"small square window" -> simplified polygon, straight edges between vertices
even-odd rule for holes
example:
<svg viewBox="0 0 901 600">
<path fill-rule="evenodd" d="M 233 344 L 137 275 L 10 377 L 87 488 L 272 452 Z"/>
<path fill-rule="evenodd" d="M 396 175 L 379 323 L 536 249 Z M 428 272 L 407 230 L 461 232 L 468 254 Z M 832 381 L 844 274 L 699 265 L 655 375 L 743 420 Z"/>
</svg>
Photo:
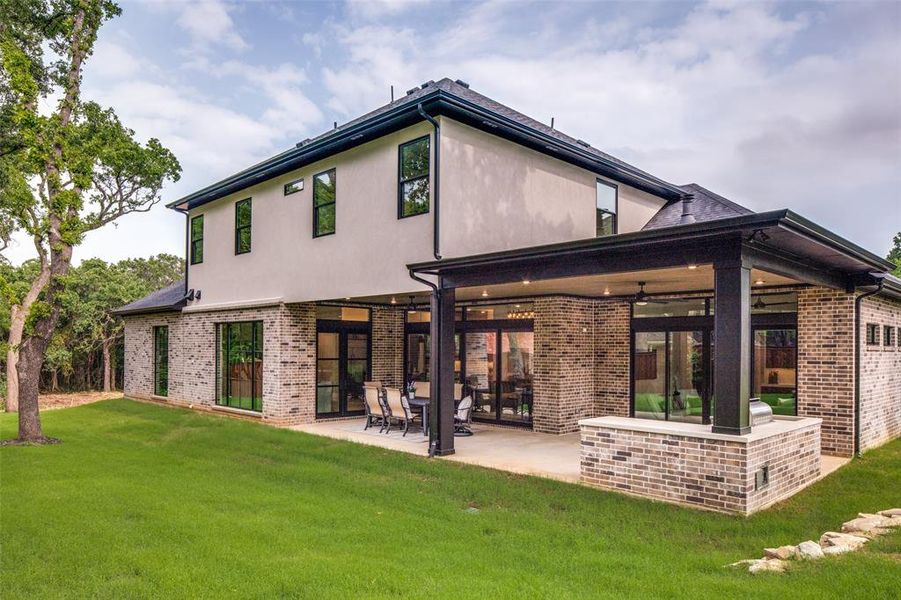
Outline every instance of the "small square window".
<svg viewBox="0 0 901 600">
<path fill-rule="evenodd" d="M 284 185 L 284 194 L 285 196 L 296 193 L 304 189 L 304 179 L 300 178 L 293 181 L 289 182 Z"/>
<path fill-rule="evenodd" d="M 891 347 L 895 345 L 895 341 L 894 336 L 895 332 L 895 328 L 891 326 L 883 326 L 883 345 L 887 347 Z"/>
<path fill-rule="evenodd" d="M 866 326 L 866 345 L 879 345 L 879 326 L 876 324 L 868 323 Z"/>
</svg>

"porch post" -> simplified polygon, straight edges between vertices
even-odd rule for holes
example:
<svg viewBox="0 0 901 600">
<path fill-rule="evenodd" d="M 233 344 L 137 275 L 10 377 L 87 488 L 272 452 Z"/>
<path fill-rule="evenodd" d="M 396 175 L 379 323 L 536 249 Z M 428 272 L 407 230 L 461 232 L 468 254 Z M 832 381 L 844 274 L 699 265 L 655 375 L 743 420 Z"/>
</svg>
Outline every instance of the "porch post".
<svg viewBox="0 0 901 600">
<path fill-rule="evenodd" d="M 453 419 L 454 415 L 454 351 L 455 315 L 455 288 L 442 288 L 442 281 L 439 277 L 438 290 L 431 295 L 430 342 L 431 346 L 430 367 L 430 441 L 437 444 L 434 446 L 436 455 L 449 455 L 454 453 Z"/>
<path fill-rule="evenodd" d="M 750 388 L 750 345 L 751 341 L 750 312 L 750 265 L 740 256 L 714 263 L 715 285 L 715 304 L 714 327 L 715 338 L 714 395 L 715 399 L 713 432 L 741 435 L 750 432 L 749 402 Z"/>
</svg>

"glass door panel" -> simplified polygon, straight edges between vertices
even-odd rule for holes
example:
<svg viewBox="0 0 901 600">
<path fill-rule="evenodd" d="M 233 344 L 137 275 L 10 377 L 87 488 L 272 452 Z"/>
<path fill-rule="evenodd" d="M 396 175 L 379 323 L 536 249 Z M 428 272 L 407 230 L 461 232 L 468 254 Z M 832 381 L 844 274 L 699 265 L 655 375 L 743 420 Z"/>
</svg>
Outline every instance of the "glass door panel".
<svg viewBox="0 0 901 600">
<path fill-rule="evenodd" d="M 496 387 L 496 359 L 497 335 L 495 331 L 486 332 L 467 332 L 464 337 L 465 341 L 466 383 L 471 388 L 473 396 L 473 412 L 478 416 L 494 419 L 498 417 Z"/>
<path fill-rule="evenodd" d="M 752 397 L 757 397 L 771 406 L 775 415 L 796 415 L 797 345 L 797 329 L 761 329 L 754 331 L 752 382 Z"/>
<path fill-rule="evenodd" d="M 530 423 L 532 419 L 533 404 L 532 397 L 532 385 L 533 367 L 532 362 L 534 342 L 534 334 L 530 332 L 521 332 L 501 331 L 501 354 L 500 359 L 501 374 L 499 403 L 501 420 Z"/>
<path fill-rule="evenodd" d="M 668 406 L 669 420 L 701 423 L 702 413 L 702 394 L 704 390 L 705 374 L 703 343 L 703 332 L 699 331 L 669 331 L 668 368 L 669 377 Z"/>
<path fill-rule="evenodd" d="M 369 333 L 348 333 L 346 342 L 347 346 L 347 354 L 345 380 L 346 413 L 360 412 L 364 410 L 363 383 L 369 379 L 368 373 L 369 365 Z"/>
<path fill-rule="evenodd" d="M 318 414 L 340 414 L 340 334 L 336 332 L 319 332 L 318 336 L 317 349 L 317 401 L 316 410 Z"/>
<path fill-rule="evenodd" d="M 636 332 L 634 345 L 633 362 L 634 416 L 639 418 L 654 419 L 666 419 L 666 332 Z"/>
</svg>

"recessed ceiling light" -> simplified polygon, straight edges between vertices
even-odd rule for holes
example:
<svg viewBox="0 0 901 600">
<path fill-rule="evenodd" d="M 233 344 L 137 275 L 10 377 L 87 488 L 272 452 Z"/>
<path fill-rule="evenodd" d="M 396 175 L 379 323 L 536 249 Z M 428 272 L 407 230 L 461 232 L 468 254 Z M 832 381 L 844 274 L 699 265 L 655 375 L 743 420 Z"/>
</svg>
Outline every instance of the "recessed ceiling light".
<svg viewBox="0 0 901 600">
<path fill-rule="evenodd" d="M 766 282 L 762 279 L 758 279 L 755 281 L 755 285 L 762 285 Z"/>
<path fill-rule="evenodd" d="M 397 303 L 396 298 L 394 297 L 392 297 L 389 303 L 393 305 Z"/>
<path fill-rule="evenodd" d="M 697 269 L 697 265 L 695 264 L 689 264 L 687 268 L 690 270 L 692 270 Z"/>
<path fill-rule="evenodd" d="M 518 309 L 519 307 L 520 309 L 520 305 L 519 304 L 515 304 L 514 307 Z"/>
<path fill-rule="evenodd" d="M 604 295 L 610 295 L 610 291 L 609 288 L 605 288 L 603 292 Z"/>
<path fill-rule="evenodd" d="M 532 282 L 530 280 L 526 279 L 525 279 L 522 281 L 523 285 L 528 285 Z"/>
<path fill-rule="evenodd" d="M 483 290 L 481 294 L 482 297 L 488 297 L 488 295 L 489 295 L 487 290 Z"/>
<path fill-rule="evenodd" d="M 351 300 L 351 297 L 345 297 L 345 300 Z"/>
</svg>

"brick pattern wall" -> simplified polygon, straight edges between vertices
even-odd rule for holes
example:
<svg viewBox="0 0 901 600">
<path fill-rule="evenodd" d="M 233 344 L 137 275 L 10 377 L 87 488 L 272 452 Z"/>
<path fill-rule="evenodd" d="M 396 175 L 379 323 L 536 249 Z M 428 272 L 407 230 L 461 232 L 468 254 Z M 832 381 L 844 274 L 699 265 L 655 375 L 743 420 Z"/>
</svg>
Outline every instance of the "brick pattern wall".
<svg viewBox="0 0 901 600">
<path fill-rule="evenodd" d="M 799 289 L 798 296 L 798 378 L 797 384 L 798 415 L 822 418 L 822 452 L 829 455 L 852 456 L 854 443 L 854 295 L 843 291 L 820 288 Z"/>
<path fill-rule="evenodd" d="M 795 493 L 816 479 L 820 472 L 820 451 L 819 422 L 785 434 L 748 442 L 730 441 L 671 434 L 654 433 L 583 424 L 581 438 L 581 482 L 592 486 L 694 507 L 729 513 L 750 514 Z M 757 490 L 755 482 L 756 473 L 764 465 L 769 466 L 769 485 Z"/>
<path fill-rule="evenodd" d="M 169 394 L 166 401 L 176 404 L 214 408 L 216 395 L 216 327 L 217 323 L 257 320 L 263 320 L 263 351 L 262 420 L 280 425 L 312 422 L 315 408 L 315 307 L 307 304 L 295 304 L 220 311 L 142 315 L 125 318 L 125 394 L 142 398 L 151 397 L 153 392 L 152 328 L 157 325 L 169 325 Z"/>
<path fill-rule="evenodd" d="M 534 340 L 534 403 L 533 426 L 534 431 L 560 434 L 578 431 L 578 419 L 593 416 L 595 408 L 595 301 L 577 298 L 557 297 L 540 298 L 535 301 Z"/>
<path fill-rule="evenodd" d="M 594 416 L 628 416 L 630 407 L 630 389 L 631 333 L 630 326 L 631 310 L 630 303 L 626 301 L 600 301 L 596 307 L 596 328 L 595 337 L 596 349 L 595 374 L 596 404 Z"/>
<path fill-rule="evenodd" d="M 404 371 L 404 334 L 405 328 L 404 309 L 392 307 L 380 307 L 376 306 L 371 309 L 372 329 L 372 379 L 390 387 L 399 387 L 403 385 L 405 376 Z"/>
<path fill-rule="evenodd" d="M 877 296 L 871 296 L 861 301 L 860 336 L 861 343 L 860 402 L 861 451 L 873 448 L 901 435 L 901 349 L 898 345 L 898 334 L 901 327 L 901 303 Z M 866 323 L 879 324 L 879 345 L 866 345 Z M 883 327 L 887 325 L 895 328 L 893 344 L 889 346 L 884 345 Z"/>
</svg>

